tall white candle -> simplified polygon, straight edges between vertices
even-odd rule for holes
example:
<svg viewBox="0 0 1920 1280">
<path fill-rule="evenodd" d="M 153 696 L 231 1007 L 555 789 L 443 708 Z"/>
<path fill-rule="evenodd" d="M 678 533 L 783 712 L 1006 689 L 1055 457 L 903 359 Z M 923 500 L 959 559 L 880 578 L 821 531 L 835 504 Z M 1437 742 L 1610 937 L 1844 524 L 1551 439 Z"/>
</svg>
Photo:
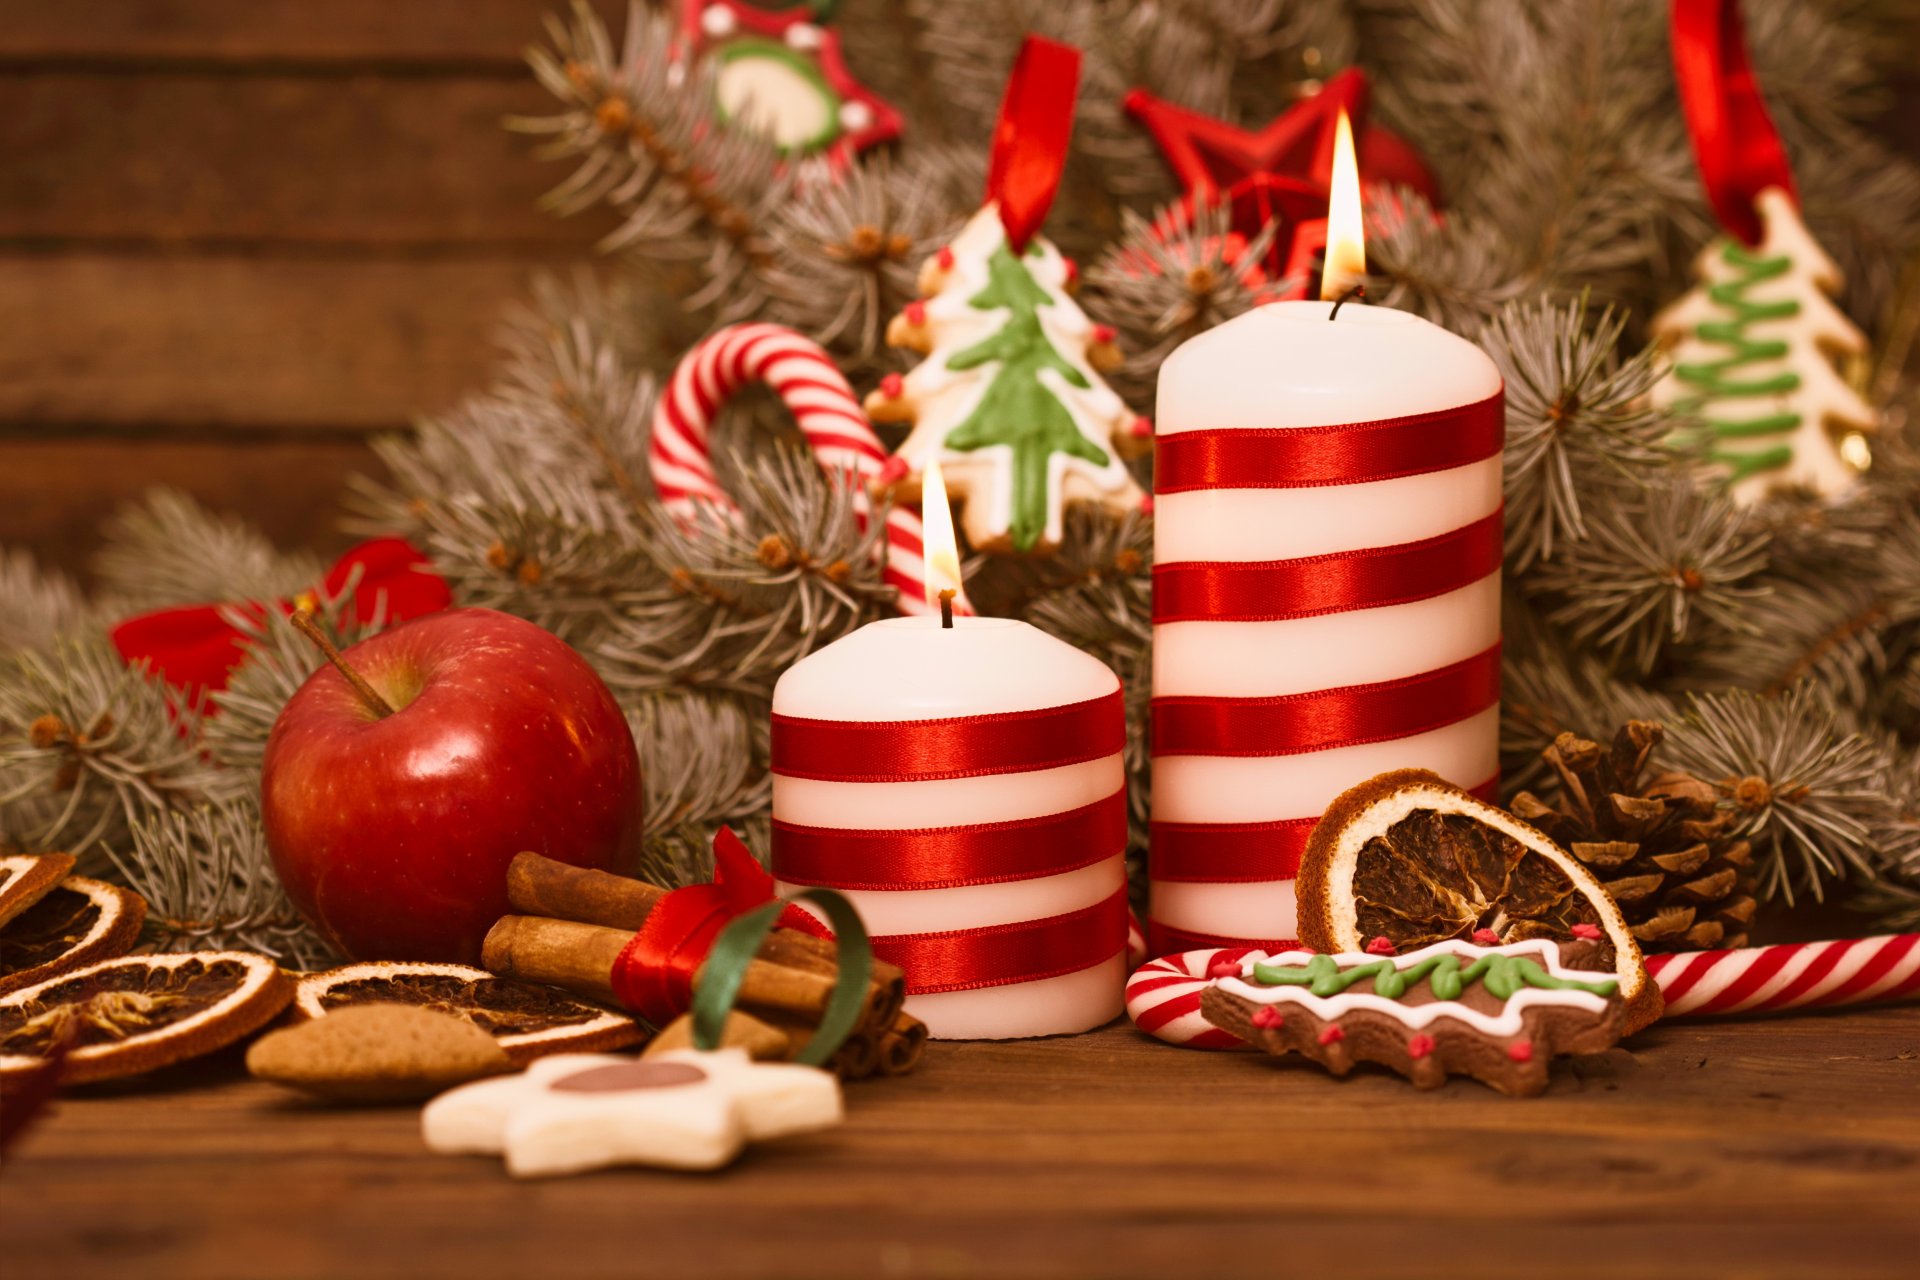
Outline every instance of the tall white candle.
<svg viewBox="0 0 1920 1280">
<path fill-rule="evenodd" d="M 1229 743 L 1196 751 L 1157 744 L 1153 770 L 1152 913 L 1159 950 L 1204 936 L 1277 942 L 1296 937 L 1292 876 L 1272 874 L 1282 842 L 1297 842 L 1334 795 L 1389 768 L 1425 767 L 1465 787 L 1487 784 L 1497 775 L 1497 702 L 1462 690 L 1496 667 L 1500 626 L 1497 528 L 1502 498 L 1497 426 L 1500 373 L 1478 347 L 1413 315 L 1375 306 L 1304 301 L 1270 304 L 1195 338 L 1170 355 L 1160 373 L 1156 422 L 1163 469 L 1185 436 L 1217 460 L 1206 483 L 1156 494 L 1156 619 L 1153 660 L 1156 719 L 1174 723 L 1177 714 L 1286 718 L 1323 691 L 1356 690 L 1317 701 L 1392 705 L 1397 683 L 1467 663 L 1446 689 L 1423 688 L 1382 718 L 1326 711 L 1335 726 L 1300 731 L 1310 746 L 1281 752 Z M 1163 620 L 1173 587 L 1266 562 L 1299 562 L 1282 570 L 1319 579 L 1329 599 L 1349 593 L 1344 581 L 1394 561 L 1397 552 L 1354 557 L 1354 552 L 1434 544 L 1440 557 L 1475 529 L 1481 534 L 1470 580 L 1405 559 L 1418 583 L 1375 589 L 1370 607 L 1227 606 L 1208 614 L 1203 591 L 1187 590 L 1177 619 Z M 1163 879 L 1161 850 L 1178 840 L 1221 853 L 1202 874 Z M 1233 874 L 1232 850 L 1265 847 L 1256 879 Z M 1421 724 L 1420 706 L 1453 708 L 1444 724 Z M 1377 721 L 1418 732 L 1370 734 Z M 1372 430 L 1313 431 L 1369 423 Z"/>
<path fill-rule="evenodd" d="M 1117 677 L 1105 664 L 1021 621 L 960 616 L 946 629 L 936 616 L 875 622 L 790 667 L 774 688 L 774 870 L 785 891 L 811 883 L 837 886 L 854 902 L 882 954 L 907 968 L 910 1011 L 939 1038 L 1001 1038 L 1085 1031 L 1119 1015 L 1125 964 L 1125 773 L 1120 750 L 1125 730 Z"/>
</svg>

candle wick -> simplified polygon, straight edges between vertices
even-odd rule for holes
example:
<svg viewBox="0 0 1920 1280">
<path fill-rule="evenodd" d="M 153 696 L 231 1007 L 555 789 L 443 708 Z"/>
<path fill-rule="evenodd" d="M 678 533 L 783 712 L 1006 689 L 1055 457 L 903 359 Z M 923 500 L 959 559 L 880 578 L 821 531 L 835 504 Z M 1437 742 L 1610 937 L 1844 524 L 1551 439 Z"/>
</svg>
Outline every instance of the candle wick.
<svg viewBox="0 0 1920 1280">
<path fill-rule="evenodd" d="M 1370 303 L 1363 284 L 1355 284 L 1337 297 L 1329 314 L 1330 322 L 1337 318 L 1338 312 L 1347 301 L 1355 299 Z"/>
<path fill-rule="evenodd" d="M 941 589 L 938 594 L 943 629 L 953 629 L 953 602 L 957 593 L 955 589 Z"/>
</svg>

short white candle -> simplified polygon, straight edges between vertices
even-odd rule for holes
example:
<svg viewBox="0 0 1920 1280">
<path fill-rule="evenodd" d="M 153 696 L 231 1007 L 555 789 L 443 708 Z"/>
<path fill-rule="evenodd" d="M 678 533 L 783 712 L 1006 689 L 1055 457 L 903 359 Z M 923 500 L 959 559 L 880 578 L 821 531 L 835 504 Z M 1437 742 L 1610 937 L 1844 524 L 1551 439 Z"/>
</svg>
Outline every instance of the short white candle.
<svg viewBox="0 0 1920 1280">
<path fill-rule="evenodd" d="M 1155 431 L 1164 442 L 1192 432 L 1301 429 L 1400 418 L 1482 402 L 1502 389 L 1498 369 L 1475 345 L 1411 314 L 1350 301 L 1333 318 L 1329 301 L 1299 301 L 1261 307 L 1184 344 L 1165 361 L 1160 374 Z M 1500 638 L 1498 567 L 1467 585 L 1406 603 L 1270 621 L 1188 620 L 1163 622 L 1154 628 L 1154 697 L 1256 698 L 1367 685 L 1418 675 L 1482 654 Z M 1187 562 L 1236 563 L 1287 560 L 1414 542 L 1458 530 L 1501 510 L 1501 460 L 1497 452 L 1467 465 L 1367 482 L 1299 487 L 1214 487 L 1156 496 L 1156 568 Z M 1453 723 L 1410 736 L 1289 755 L 1157 755 L 1152 769 L 1155 823 L 1252 823 L 1316 817 L 1339 791 L 1382 771 L 1426 767 L 1463 786 L 1481 785 L 1497 774 L 1497 704 Z M 1295 902 L 1291 879 L 1239 884 L 1154 881 L 1152 911 L 1156 923 L 1192 933 L 1265 940 L 1295 938 Z"/>
<path fill-rule="evenodd" d="M 895 618 L 871 624 L 793 665 L 776 684 L 772 706 L 776 720 L 897 724 L 1041 711 L 1104 699 L 1118 692 L 1119 680 L 1107 665 L 1021 621 L 960 616 L 946 629 L 937 617 Z M 897 833 L 911 841 L 915 830 L 1014 822 L 1081 809 L 1124 793 L 1125 773 L 1120 752 L 1057 767 L 911 780 L 847 781 L 791 776 L 776 758 L 773 785 L 776 875 L 782 875 L 780 823 L 813 829 Z M 876 938 L 987 928 L 1059 916 L 1108 902 L 1125 886 L 1124 833 L 1110 849 L 1083 849 L 1081 867 L 1061 873 L 939 888 L 845 890 Z M 1005 1038 L 1082 1031 L 1108 1022 L 1121 1011 L 1125 931 L 1122 921 L 1102 956 L 1078 970 L 1009 985 L 911 994 L 906 1007 L 939 1038 Z M 858 841 L 846 843 L 847 876 L 860 877 Z M 783 893 L 802 886 L 781 876 Z"/>
</svg>

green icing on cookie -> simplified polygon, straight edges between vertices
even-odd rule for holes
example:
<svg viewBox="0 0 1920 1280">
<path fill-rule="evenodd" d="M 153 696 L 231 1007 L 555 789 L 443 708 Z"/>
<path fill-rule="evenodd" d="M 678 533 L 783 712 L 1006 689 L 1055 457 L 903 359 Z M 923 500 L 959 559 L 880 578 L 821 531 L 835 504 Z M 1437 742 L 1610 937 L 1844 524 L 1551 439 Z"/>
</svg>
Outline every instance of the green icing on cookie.
<svg viewBox="0 0 1920 1280">
<path fill-rule="evenodd" d="M 1746 295 L 1751 288 L 1786 274 L 1793 264 L 1787 256 L 1764 257 L 1730 242 L 1721 257 L 1739 273 L 1735 279 L 1709 286 L 1708 299 L 1729 313 L 1730 319 L 1700 323 L 1694 332 L 1703 341 L 1726 346 L 1729 354 L 1721 359 L 1676 364 L 1673 376 L 1699 393 L 1675 405 L 1679 411 L 1701 415 L 1716 444 L 1707 450 L 1708 459 L 1728 469 L 1732 481 L 1785 466 L 1792 460 L 1791 446 L 1784 444 L 1754 450 L 1725 446 L 1734 442 L 1788 432 L 1801 425 L 1802 415 L 1788 410 L 1751 417 L 1731 417 L 1718 401 L 1784 395 L 1800 388 L 1800 375 L 1787 369 L 1768 376 L 1755 376 L 1746 366 L 1786 356 L 1790 344 L 1778 339 L 1755 339 L 1748 334 L 1755 323 L 1789 318 L 1800 313 L 1800 302 L 1790 299 L 1771 302 L 1748 301 Z"/>
<path fill-rule="evenodd" d="M 947 359 L 946 368 L 961 372 L 996 360 L 1001 365 L 971 413 L 946 435 L 944 447 L 963 452 L 998 445 L 1012 446 L 1012 502 L 1010 530 L 1016 549 L 1032 550 L 1045 530 L 1049 508 L 1048 466 L 1053 453 L 1064 453 L 1104 468 L 1109 455 L 1080 431 L 1065 404 L 1040 380 L 1041 372 L 1051 370 L 1073 387 L 1088 388 L 1088 377 L 1056 351 L 1040 323 L 1040 308 L 1054 301 L 1022 262 L 1003 245 L 996 248 L 988 262 L 989 284 L 967 301 L 977 310 L 1007 308 L 1009 319 L 996 333 Z"/>
<path fill-rule="evenodd" d="M 1486 953 L 1464 967 L 1456 954 L 1430 956 L 1401 969 L 1391 957 L 1343 968 L 1335 956 L 1315 955 L 1304 965 L 1255 964 L 1252 977 L 1256 984 L 1270 986 L 1305 986 L 1314 996 L 1337 996 L 1364 979 L 1373 979 L 1373 994 L 1395 1001 L 1425 978 L 1437 1000 L 1457 1000 L 1466 987 L 1482 981 L 1488 993 L 1501 1000 L 1508 1000 L 1525 988 L 1580 991 L 1611 997 L 1618 989 L 1618 980 L 1583 981 L 1558 978 L 1529 957 L 1500 953 Z"/>
</svg>

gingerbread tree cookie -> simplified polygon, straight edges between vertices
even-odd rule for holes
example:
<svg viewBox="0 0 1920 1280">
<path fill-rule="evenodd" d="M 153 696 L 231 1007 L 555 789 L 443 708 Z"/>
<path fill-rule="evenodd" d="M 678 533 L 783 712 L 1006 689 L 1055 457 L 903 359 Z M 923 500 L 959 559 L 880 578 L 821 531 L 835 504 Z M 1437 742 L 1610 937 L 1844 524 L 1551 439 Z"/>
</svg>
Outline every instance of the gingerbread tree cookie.
<svg viewBox="0 0 1920 1280">
<path fill-rule="evenodd" d="M 1132 414 L 1096 371 L 1117 361 L 1111 330 L 1092 322 L 1067 294 L 1073 269 L 1052 244 L 1036 235 L 1023 253 L 1011 248 L 996 205 L 989 203 L 922 269 L 921 300 L 910 305 L 889 327 L 888 341 L 928 357 L 905 376 L 889 376 L 865 403 L 874 420 L 914 424 L 887 476 L 900 500 L 918 497 L 920 471 L 935 456 L 949 485 L 965 501 L 961 520 L 975 549 L 1025 553 L 1049 550 L 1061 540 L 1064 505 L 1074 501 L 1100 501 L 1119 511 L 1136 509 L 1145 497 L 1122 461 L 1121 451 L 1150 443 L 1150 427 Z"/>
<path fill-rule="evenodd" d="M 1802 487 L 1828 498 L 1849 489 L 1858 473 L 1836 443 L 1845 433 L 1874 431 L 1877 414 L 1839 375 L 1834 359 L 1864 353 L 1867 339 L 1829 300 L 1841 281 L 1837 266 L 1806 230 L 1791 194 L 1775 186 L 1762 192 L 1755 202 L 1765 234 L 1753 249 L 1727 237 L 1714 241 L 1696 259 L 1697 287 L 1654 317 L 1654 331 L 1674 359 L 1670 373 L 1654 388 L 1654 403 L 1696 414 L 1704 421 L 1708 458 L 1722 469 L 1737 500 L 1751 502 L 1776 489 Z"/>
</svg>

